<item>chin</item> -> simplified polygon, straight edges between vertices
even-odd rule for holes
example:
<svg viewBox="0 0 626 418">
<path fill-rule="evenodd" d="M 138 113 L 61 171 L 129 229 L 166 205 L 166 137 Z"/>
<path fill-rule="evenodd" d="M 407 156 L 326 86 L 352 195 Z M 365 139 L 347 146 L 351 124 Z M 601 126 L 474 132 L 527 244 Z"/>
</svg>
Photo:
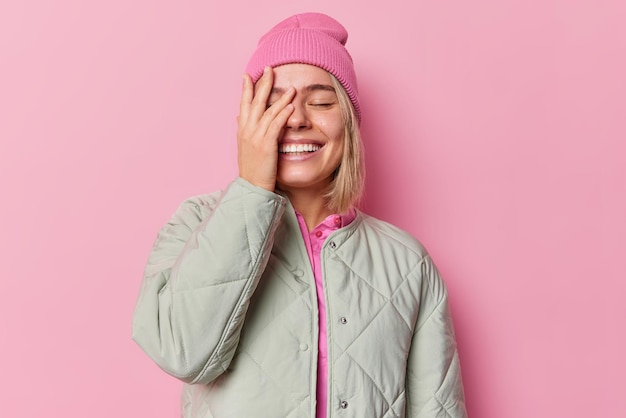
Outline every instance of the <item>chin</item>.
<svg viewBox="0 0 626 418">
<path fill-rule="evenodd" d="M 331 177 L 313 178 L 309 176 L 287 176 L 277 179 L 277 185 L 280 189 L 284 190 L 295 189 L 325 189 L 330 185 Z"/>
<path fill-rule="evenodd" d="M 291 179 L 287 180 L 281 180 L 277 181 L 278 187 L 284 190 L 289 189 L 299 189 L 312 188 L 315 186 L 315 182 L 303 180 L 296 180 Z"/>
</svg>

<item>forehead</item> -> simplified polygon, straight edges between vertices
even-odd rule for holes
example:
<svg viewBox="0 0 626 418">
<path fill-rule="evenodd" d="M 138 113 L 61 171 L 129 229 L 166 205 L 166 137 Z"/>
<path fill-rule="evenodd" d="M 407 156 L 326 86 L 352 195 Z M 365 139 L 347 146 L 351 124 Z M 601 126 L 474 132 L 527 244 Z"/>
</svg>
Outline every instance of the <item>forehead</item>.
<svg viewBox="0 0 626 418">
<path fill-rule="evenodd" d="M 305 64 L 286 64 L 274 68 L 274 88 L 285 89 L 292 87 L 296 88 L 296 90 L 302 90 L 311 85 L 327 85 L 332 86 L 331 78 L 328 72 L 316 66 Z"/>
</svg>

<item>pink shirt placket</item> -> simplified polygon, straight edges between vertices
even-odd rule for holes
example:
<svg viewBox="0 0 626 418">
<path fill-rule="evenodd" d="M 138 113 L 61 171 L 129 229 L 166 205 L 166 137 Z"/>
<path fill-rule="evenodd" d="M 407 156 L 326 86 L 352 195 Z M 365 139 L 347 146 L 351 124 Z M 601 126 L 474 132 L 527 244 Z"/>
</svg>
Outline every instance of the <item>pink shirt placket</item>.
<svg viewBox="0 0 626 418">
<path fill-rule="evenodd" d="M 319 315 L 319 330 L 317 396 L 317 418 L 326 418 L 327 414 L 328 395 L 327 391 L 328 383 L 328 350 L 327 343 L 326 314 L 321 263 L 321 250 L 325 240 L 332 232 L 349 224 L 356 218 L 356 211 L 353 209 L 343 215 L 330 215 L 310 232 L 309 232 L 303 217 L 296 210 L 296 214 L 313 271 L 315 280 Z"/>
</svg>

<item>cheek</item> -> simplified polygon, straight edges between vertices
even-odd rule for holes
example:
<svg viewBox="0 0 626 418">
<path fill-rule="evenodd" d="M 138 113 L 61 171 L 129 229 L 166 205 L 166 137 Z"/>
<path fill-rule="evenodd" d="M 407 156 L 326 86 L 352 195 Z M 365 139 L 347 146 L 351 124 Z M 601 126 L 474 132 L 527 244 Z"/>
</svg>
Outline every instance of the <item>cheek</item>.
<svg viewBox="0 0 626 418">
<path fill-rule="evenodd" d="M 343 137 L 337 137 L 332 141 L 333 145 L 333 149 L 330 158 L 330 164 L 335 169 L 341 164 L 345 150 L 344 149 L 344 144 Z"/>
<path fill-rule="evenodd" d="M 343 143 L 344 127 L 342 120 L 335 118 L 330 119 L 325 119 L 318 124 L 318 125 L 324 132 L 328 139 L 334 142 L 338 142 L 341 144 Z"/>
</svg>

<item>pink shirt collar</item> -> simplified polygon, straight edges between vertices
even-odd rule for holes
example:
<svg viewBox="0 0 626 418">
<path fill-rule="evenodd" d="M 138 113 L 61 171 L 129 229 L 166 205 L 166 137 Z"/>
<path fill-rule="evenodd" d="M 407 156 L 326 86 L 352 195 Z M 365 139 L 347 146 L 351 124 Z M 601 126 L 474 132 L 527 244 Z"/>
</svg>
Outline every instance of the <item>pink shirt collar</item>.
<svg viewBox="0 0 626 418">
<path fill-rule="evenodd" d="M 321 230 L 325 229 L 336 230 L 340 228 L 344 227 L 350 224 L 356 217 L 356 210 L 352 208 L 343 214 L 332 214 L 328 216 L 318 225 L 310 232 L 313 233 L 317 230 Z M 294 209 L 299 223 L 301 227 L 301 230 L 304 224 L 305 228 L 302 233 L 308 232 L 305 222 L 303 225 L 304 220 L 302 216 L 298 211 Z"/>
</svg>

